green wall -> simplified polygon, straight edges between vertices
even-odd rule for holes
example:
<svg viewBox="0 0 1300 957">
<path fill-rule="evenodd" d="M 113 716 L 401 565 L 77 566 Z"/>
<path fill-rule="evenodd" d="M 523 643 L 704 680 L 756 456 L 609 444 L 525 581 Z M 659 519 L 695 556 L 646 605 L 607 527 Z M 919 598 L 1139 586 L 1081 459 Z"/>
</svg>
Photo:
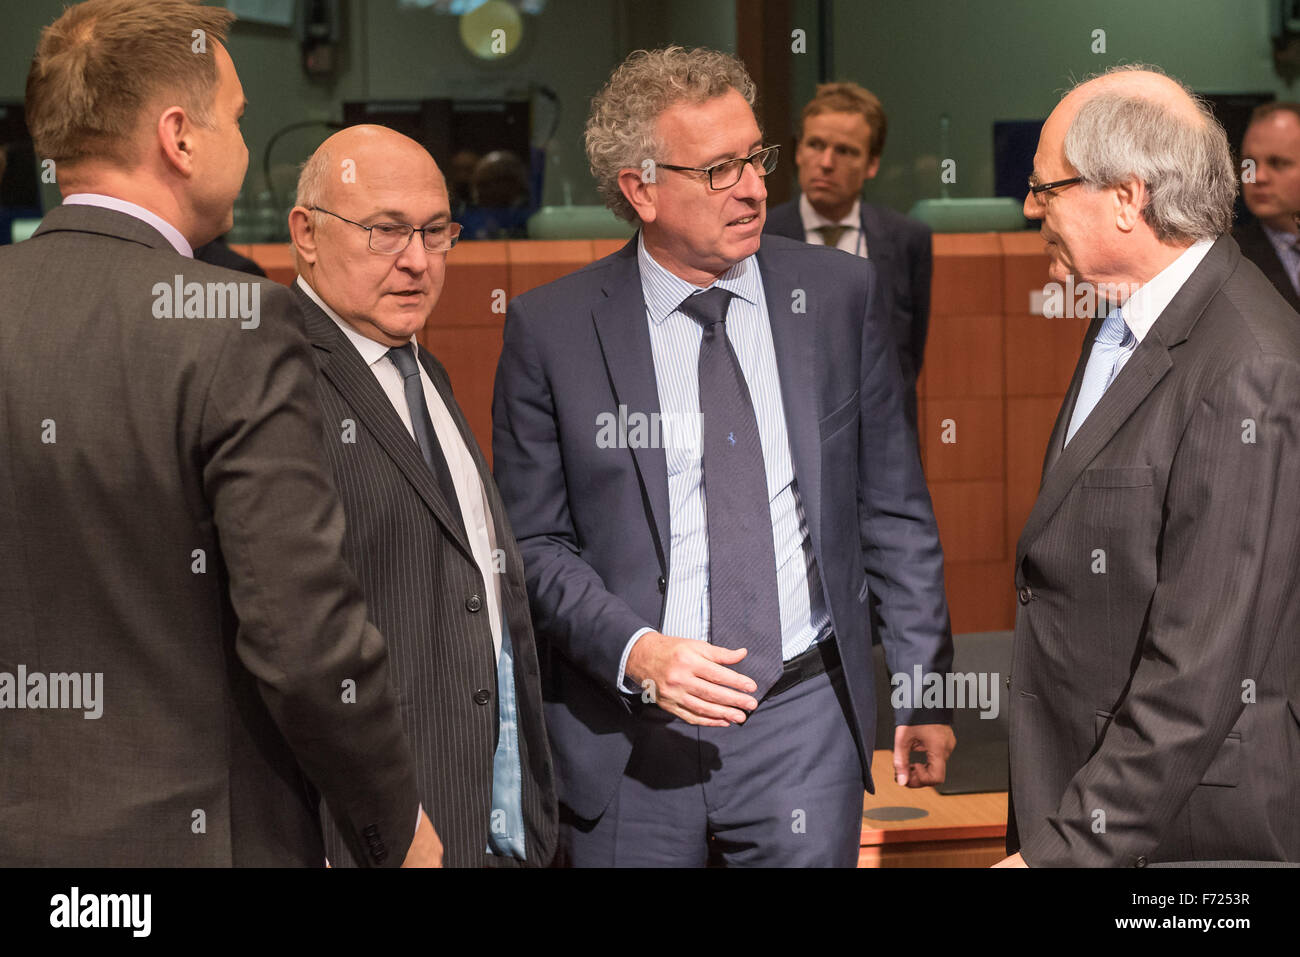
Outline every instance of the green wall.
<svg viewBox="0 0 1300 957">
<path fill-rule="evenodd" d="M 989 195 L 993 187 L 991 127 L 994 120 L 1042 118 L 1073 80 L 1118 62 L 1153 61 L 1202 92 L 1274 91 L 1281 97 L 1300 97 L 1272 68 L 1268 32 L 1269 0 L 1091 0 L 1069 4 L 1032 0 L 834 0 L 831 36 L 817 34 L 817 0 L 791 0 L 792 26 L 807 31 L 808 52 L 791 55 L 792 106 L 796 114 L 817 83 L 817 51 L 823 42 L 832 45 L 836 78 L 857 80 L 880 94 L 890 115 L 889 139 L 879 177 L 867 187 L 869 197 L 906 211 L 919 198 L 938 196 L 940 161 L 950 156 L 958 165 L 952 196 Z M 550 147 L 545 202 L 597 202 L 586 166 L 581 135 L 589 99 L 627 50 L 673 42 L 735 50 L 736 0 L 551 0 L 543 15 L 530 19 L 530 35 L 518 54 L 494 66 L 476 62 L 460 48 L 455 19 L 399 6 L 398 0 L 344 0 L 345 28 L 340 70 L 327 84 L 305 79 L 290 31 L 251 24 L 236 24 L 230 47 L 251 105 L 243 125 L 251 156 L 245 201 L 253 201 L 265 189 L 261 169 L 262 152 L 273 131 L 300 119 L 341 119 L 341 103 L 352 98 L 495 97 L 543 82 L 562 98 L 559 130 Z M 59 15 L 65 0 L 27 0 L 6 5 L 0 43 L 0 98 L 20 98 L 38 30 Z M 287 195 L 296 168 L 328 131 L 313 129 L 286 135 L 275 147 L 276 182 Z M 939 116 L 951 117 L 949 150 L 939 155 Z M 1106 53 L 1091 53 L 1093 29 L 1106 30 Z M 541 107 L 537 121 L 548 123 L 549 106 Z M 782 173 L 789 176 L 793 163 L 783 156 Z M 790 36 L 770 38 L 788 49 Z"/>
<path fill-rule="evenodd" d="M 1093 0 L 1075 3 L 1035 0 L 908 0 L 836 0 L 832 36 L 837 78 L 858 81 L 880 95 L 889 116 L 889 136 L 879 175 L 868 187 L 868 197 L 905 211 L 918 199 L 939 196 L 941 159 L 956 159 L 957 181 L 950 189 L 953 197 L 993 195 L 992 123 L 996 120 L 1043 119 L 1073 82 L 1118 63 L 1154 62 L 1200 93 L 1275 91 L 1281 99 L 1300 96 L 1273 71 L 1268 26 L 1269 0 Z M 950 115 L 949 151 L 940 156 L 939 117 Z M 1093 30 L 1105 30 L 1106 53 L 1092 53 Z"/>
</svg>

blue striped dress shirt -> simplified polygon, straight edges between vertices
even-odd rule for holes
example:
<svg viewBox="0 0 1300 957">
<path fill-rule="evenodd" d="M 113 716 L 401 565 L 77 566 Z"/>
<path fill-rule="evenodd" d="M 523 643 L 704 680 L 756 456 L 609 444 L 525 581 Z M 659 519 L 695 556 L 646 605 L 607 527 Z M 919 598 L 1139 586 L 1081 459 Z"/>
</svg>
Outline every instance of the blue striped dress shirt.
<svg viewBox="0 0 1300 957">
<path fill-rule="evenodd" d="M 698 360 L 703 331 L 699 324 L 676 308 L 687 296 L 704 291 L 660 266 L 648 252 L 638 234 L 638 261 L 653 356 L 661 416 L 667 427 L 663 432 L 668 475 L 670 541 L 665 612 L 661 630 L 666 635 L 708 641 L 710 620 L 708 538 L 698 421 L 699 405 Z M 763 450 L 777 568 L 783 656 L 787 662 L 830 634 L 830 619 L 793 468 L 775 351 L 757 257 L 749 256 L 720 276 L 715 283 L 734 294 L 727 316 L 726 334 L 744 375 L 754 408 Z M 652 628 L 642 628 L 632 635 L 624 650 L 615 684 L 625 692 L 639 691 L 625 683 L 626 660 L 634 642 Z M 694 429 L 681 424 L 696 422 Z"/>
</svg>

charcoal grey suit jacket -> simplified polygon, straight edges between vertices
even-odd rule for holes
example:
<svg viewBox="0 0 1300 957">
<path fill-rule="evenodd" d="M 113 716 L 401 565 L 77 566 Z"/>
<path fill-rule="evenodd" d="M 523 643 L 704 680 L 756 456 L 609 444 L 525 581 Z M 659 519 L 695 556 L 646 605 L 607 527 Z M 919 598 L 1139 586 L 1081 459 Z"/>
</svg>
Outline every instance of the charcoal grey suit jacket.
<svg viewBox="0 0 1300 957">
<path fill-rule="evenodd" d="M 1009 693 L 1011 789 L 1008 847 L 1032 865 L 1142 866 L 1157 861 L 1226 860 L 1300 861 L 1300 401 L 1300 329 L 1294 313 L 1230 237 L 1220 237 L 1157 320 L 1068 445 L 1061 448 L 1100 321 L 1093 321 L 1049 444 L 1039 496 L 1019 540 L 1015 571 L 1019 602 Z"/>
<path fill-rule="evenodd" d="M 0 865 L 321 865 L 325 861 L 314 789 L 324 793 L 354 854 L 368 864 L 397 865 L 404 859 L 415 829 L 418 803 L 411 755 L 391 692 L 384 638 L 368 623 L 360 589 L 342 559 L 343 515 L 319 446 L 320 422 L 308 346 L 294 326 L 292 302 L 281 286 L 182 257 L 152 226 L 118 211 L 67 205 L 51 211 L 33 239 L 0 250 L 0 672 L 102 673 L 102 717 L 59 708 L 0 712 Z M 157 318 L 155 308 L 179 275 L 185 283 L 256 282 L 260 314 L 257 325 L 221 318 Z M 344 681 L 354 686 L 354 701 L 344 701 Z"/>
<path fill-rule="evenodd" d="M 498 740 L 497 661 L 486 602 L 488 593 L 466 537 L 437 481 L 371 370 L 332 319 L 296 284 L 292 289 L 317 364 L 317 393 L 323 413 L 324 445 L 347 516 L 343 553 L 360 580 L 372 620 L 387 638 L 404 726 L 414 749 L 419 797 L 444 846 L 444 866 L 481 866 L 506 862 L 485 852 L 492 815 L 493 762 Z M 489 468 L 456 401 L 445 369 L 428 350 L 418 349 L 419 358 L 457 426 L 486 491 L 501 557 L 503 618 L 508 622 L 513 651 L 522 780 L 526 863 L 545 867 L 555 854 L 557 824 L 554 778 L 542 711 L 542 694 L 522 560 Z M 330 820 L 326 818 L 326 841 L 332 863 L 350 864 Z M 354 441 L 341 442 L 347 420 L 354 424 Z"/>
</svg>

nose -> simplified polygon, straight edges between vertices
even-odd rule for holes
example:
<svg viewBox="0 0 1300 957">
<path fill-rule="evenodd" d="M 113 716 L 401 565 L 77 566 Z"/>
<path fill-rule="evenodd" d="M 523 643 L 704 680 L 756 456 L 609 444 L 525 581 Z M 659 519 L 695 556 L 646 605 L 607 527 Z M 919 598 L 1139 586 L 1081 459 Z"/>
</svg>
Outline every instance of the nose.
<svg viewBox="0 0 1300 957">
<path fill-rule="evenodd" d="M 1044 214 L 1042 206 L 1031 190 L 1027 190 L 1023 206 L 1023 213 L 1026 218 L 1032 220 L 1042 219 Z"/>
<path fill-rule="evenodd" d="M 430 253 L 425 248 L 423 242 L 423 235 L 419 233 L 412 233 L 410 240 L 404 250 L 397 256 L 396 263 L 397 267 L 418 276 L 427 270 Z"/>
<path fill-rule="evenodd" d="M 818 159 L 819 165 L 828 170 L 833 167 L 834 154 L 833 147 L 828 146 L 820 153 Z"/>
<path fill-rule="evenodd" d="M 741 178 L 734 188 L 734 195 L 743 198 L 751 198 L 758 202 L 765 201 L 767 194 L 765 183 L 765 177 L 759 173 L 753 162 L 745 165 Z"/>
</svg>

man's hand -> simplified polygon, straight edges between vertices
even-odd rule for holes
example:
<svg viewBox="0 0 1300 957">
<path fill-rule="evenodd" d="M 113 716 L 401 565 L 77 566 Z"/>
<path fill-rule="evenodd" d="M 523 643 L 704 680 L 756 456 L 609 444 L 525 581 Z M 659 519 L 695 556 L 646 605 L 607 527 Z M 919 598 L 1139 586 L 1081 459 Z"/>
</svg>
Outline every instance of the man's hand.
<svg viewBox="0 0 1300 957">
<path fill-rule="evenodd" d="M 946 771 L 946 761 L 955 747 L 955 737 L 951 727 L 944 724 L 909 725 L 896 727 L 893 757 L 893 765 L 898 785 L 916 788 L 938 784 L 944 782 Z M 927 759 L 924 764 L 915 764 L 910 762 L 911 751 L 921 751 L 926 753 Z"/>
<path fill-rule="evenodd" d="M 440 868 L 442 864 L 443 847 L 437 834 L 425 812 L 421 808 L 416 832 L 401 868 L 428 867 Z"/>
<path fill-rule="evenodd" d="M 990 866 L 994 868 L 1027 868 L 1028 866 L 1018 851 L 1017 853 L 1008 857 Z"/>
<path fill-rule="evenodd" d="M 736 664 L 746 656 L 748 650 L 722 648 L 703 641 L 674 637 L 655 632 L 647 632 L 636 641 L 628 656 L 625 673 L 631 682 L 646 687 L 647 699 L 690 724 L 718 727 L 725 727 L 746 721 L 745 711 L 754 711 L 758 702 L 747 693 L 756 690 L 757 684 L 749 678 L 724 666 Z"/>
</svg>

